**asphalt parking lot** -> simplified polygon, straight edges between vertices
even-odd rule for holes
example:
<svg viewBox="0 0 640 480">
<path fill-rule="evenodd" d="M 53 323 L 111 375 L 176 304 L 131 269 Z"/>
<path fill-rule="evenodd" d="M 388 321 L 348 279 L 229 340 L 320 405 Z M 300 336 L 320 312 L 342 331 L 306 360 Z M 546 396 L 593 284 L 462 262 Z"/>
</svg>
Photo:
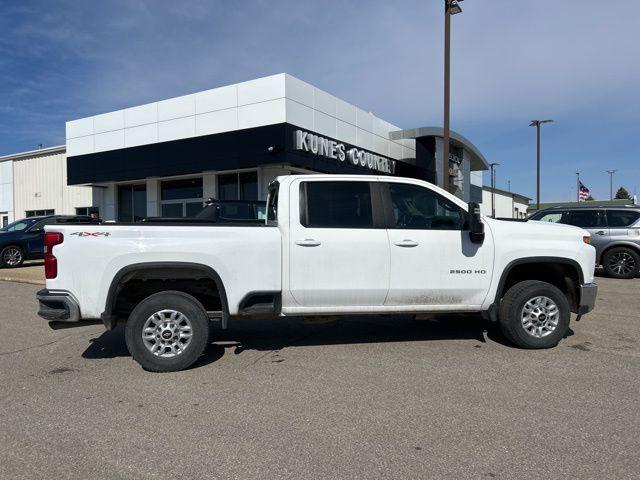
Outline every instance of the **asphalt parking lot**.
<svg viewBox="0 0 640 480">
<path fill-rule="evenodd" d="M 597 278 L 600 288 L 596 310 L 572 327 L 574 333 L 552 351 L 526 351 L 509 347 L 477 317 L 459 317 L 440 321 L 379 318 L 349 318 L 326 324 L 284 320 L 243 322 L 210 347 L 198 365 L 185 372 L 158 374 L 144 372 L 127 354 L 121 329 L 106 334 L 101 325 L 54 331 L 36 316 L 35 285 L 0 282 L 1 315 L 0 374 L 0 478 L 233 478 L 244 479 L 315 478 L 639 478 L 640 466 L 640 279 L 628 281 Z"/>
</svg>

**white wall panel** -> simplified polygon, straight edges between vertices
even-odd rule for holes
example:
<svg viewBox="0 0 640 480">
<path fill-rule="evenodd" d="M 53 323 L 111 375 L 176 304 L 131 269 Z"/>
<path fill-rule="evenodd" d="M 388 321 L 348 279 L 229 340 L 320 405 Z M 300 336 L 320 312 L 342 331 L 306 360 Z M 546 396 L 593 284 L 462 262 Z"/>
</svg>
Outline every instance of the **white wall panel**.
<svg viewBox="0 0 640 480">
<path fill-rule="evenodd" d="M 151 123 L 153 124 L 143 125 L 125 129 L 125 147 L 129 147 L 148 144 L 157 143 L 158 141 L 158 123 Z"/>
<path fill-rule="evenodd" d="M 157 103 L 158 113 L 158 122 L 195 115 L 196 109 L 195 105 L 196 99 L 196 95 L 194 94 L 164 100 Z"/>
<path fill-rule="evenodd" d="M 376 135 L 373 135 L 373 151 L 381 155 L 389 156 L 390 147 L 390 143 L 391 143 L 388 139 L 380 137 Z"/>
<path fill-rule="evenodd" d="M 319 134 L 327 136 L 332 138 L 336 138 L 337 128 L 336 124 L 337 122 L 336 118 L 317 110 L 313 110 L 313 130 Z"/>
<path fill-rule="evenodd" d="M 238 106 L 237 85 L 227 86 L 196 93 L 196 114 L 198 114 L 237 107 Z"/>
<path fill-rule="evenodd" d="M 94 152 L 99 152 L 111 150 L 120 149 L 125 147 L 124 130 L 116 130 L 112 131 L 98 134 L 94 135 Z"/>
<path fill-rule="evenodd" d="M 124 110 L 125 128 L 133 127 L 147 124 L 156 123 L 158 120 L 158 108 L 157 103 L 153 103 L 129 108 Z"/>
<path fill-rule="evenodd" d="M 175 140 L 185 138 L 190 138 L 195 136 L 195 116 L 187 116 L 189 117 L 179 118 L 158 123 L 158 142 Z"/>
<path fill-rule="evenodd" d="M 373 142 L 373 134 L 369 131 L 364 130 L 360 128 L 356 128 L 356 145 L 364 149 L 373 150 L 374 145 Z"/>
<path fill-rule="evenodd" d="M 356 112 L 357 108 L 355 106 L 348 103 L 340 99 L 336 98 L 336 116 L 338 119 L 356 126 Z"/>
<path fill-rule="evenodd" d="M 67 149 L 67 154 L 70 156 L 74 156 L 87 154 L 94 153 L 94 139 L 93 135 L 83 137 L 73 138 L 67 139 L 66 147 Z"/>
<path fill-rule="evenodd" d="M 399 144 L 395 142 L 390 141 L 389 146 L 389 156 L 394 159 L 401 159 L 403 154 L 403 147 Z"/>
<path fill-rule="evenodd" d="M 314 87 L 309 84 L 289 75 L 285 75 L 285 87 L 286 97 L 309 107 L 314 108 Z"/>
<path fill-rule="evenodd" d="M 361 109 L 357 108 L 356 111 L 356 126 L 361 129 L 369 132 L 373 132 L 373 115 Z"/>
<path fill-rule="evenodd" d="M 220 110 L 196 115 L 196 135 L 206 135 L 237 130 L 238 128 L 238 112 L 237 108 L 230 108 L 225 110 Z"/>
<path fill-rule="evenodd" d="M 314 91 L 314 108 L 322 112 L 331 116 L 336 117 L 336 97 L 330 94 L 319 89 L 315 88 Z"/>
<path fill-rule="evenodd" d="M 98 133 L 108 132 L 116 130 L 120 130 L 124 128 L 124 110 L 118 110 L 120 111 L 111 112 L 94 116 L 94 134 L 100 134 Z"/>
<path fill-rule="evenodd" d="M 285 74 L 280 74 L 241 83 L 237 85 L 238 91 L 238 105 L 240 106 L 277 99 L 285 97 Z"/>
<path fill-rule="evenodd" d="M 286 115 L 285 100 L 283 97 L 275 100 L 248 105 L 238 106 L 238 125 L 239 129 L 249 128 L 259 126 L 285 122 Z"/>
<path fill-rule="evenodd" d="M 314 130 L 314 112 L 312 108 L 287 98 L 286 101 L 286 121 L 289 123 L 308 130 Z"/>
<path fill-rule="evenodd" d="M 93 125 L 93 117 L 83 118 L 66 122 L 66 138 L 73 138 L 90 135 L 94 134 Z"/>
<path fill-rule="evenodd" d="M 336 120 L 336 139 L 340 140 L 353 145 L 357 145 L 357 140 L 356 129 L 355 125 L 345 122 L 341 120 Z"/>
</svg>

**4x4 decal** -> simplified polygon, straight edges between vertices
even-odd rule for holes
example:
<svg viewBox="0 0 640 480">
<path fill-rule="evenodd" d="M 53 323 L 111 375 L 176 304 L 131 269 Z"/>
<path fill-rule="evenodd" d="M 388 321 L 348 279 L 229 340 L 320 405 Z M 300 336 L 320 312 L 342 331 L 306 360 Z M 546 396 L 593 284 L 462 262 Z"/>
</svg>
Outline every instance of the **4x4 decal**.
<svg viewBox="0 0 640 480">
<path fill-rule="evenodd" d="M 74 232 L 69 235 L 75 235 L 79 237 L 106 237 L 110 236 L 110 232 Z"/>
</svg>

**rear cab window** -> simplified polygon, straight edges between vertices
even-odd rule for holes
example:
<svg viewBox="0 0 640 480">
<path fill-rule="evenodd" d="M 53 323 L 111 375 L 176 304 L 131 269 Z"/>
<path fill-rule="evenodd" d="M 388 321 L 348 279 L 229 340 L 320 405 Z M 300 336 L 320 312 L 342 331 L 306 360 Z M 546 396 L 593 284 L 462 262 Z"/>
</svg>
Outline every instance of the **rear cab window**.
<svg viewBox="0 0 640 480">
<path fill-rule="evenodd" d="M 371 182 L 363 181 L 317 181 L 301 183 L 300 190 L 301 205 L 300 212 L 300 224 L 308 228 L 374 228 L 374 219 L 372 201 L 372 189 Z"/>
<path fill-rule="evenodd" d="M 274 181 L 269 184 L 268 189 L 268 193 L 266 211 L 266 218 L 268 224 L 273 224 L 277 223 L 278 204 L 279 190 L 279 181 Z"/>
</svg>

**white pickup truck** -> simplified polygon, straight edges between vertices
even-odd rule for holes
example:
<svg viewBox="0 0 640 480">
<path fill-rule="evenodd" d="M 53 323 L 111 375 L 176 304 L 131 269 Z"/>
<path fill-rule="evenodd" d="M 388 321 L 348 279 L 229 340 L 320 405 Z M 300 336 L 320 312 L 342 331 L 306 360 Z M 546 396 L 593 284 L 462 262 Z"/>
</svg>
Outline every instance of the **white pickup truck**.
<svg viewBox="0 0 640 480">
<path fill-rule="evenodd" d="M 480 217 L 478 204 L 468 204 L 430 183 L 408 178 L 343 175 L 301 175 L 280 177 L 269 186 L 266 221 L 261 224 L 186 222 L 85 225 L 52 225 L 46 227 L 45 289 L 38 292 L 39 315 L 53 323 L 101 319 L 108 330 L 125 320 L 125 340 L 133 358 L 150 371 L 173 371 L 187 368 L 202 354 L 208 342 L 210 324 L 217 321 L 221 328 L 244 316 L 274 317 L 367 314 L 398 314 L 478 312 L 487 320 L 498 323 L 508 340 L 523 348 L 553 348 L 568 332 L 571 311 L 579 316 L 593 309 L 597 290 L 594 280 L 595 253 L 586 231 L 571 226 L 533 222 L 509 222 Z"/>
</svg>

